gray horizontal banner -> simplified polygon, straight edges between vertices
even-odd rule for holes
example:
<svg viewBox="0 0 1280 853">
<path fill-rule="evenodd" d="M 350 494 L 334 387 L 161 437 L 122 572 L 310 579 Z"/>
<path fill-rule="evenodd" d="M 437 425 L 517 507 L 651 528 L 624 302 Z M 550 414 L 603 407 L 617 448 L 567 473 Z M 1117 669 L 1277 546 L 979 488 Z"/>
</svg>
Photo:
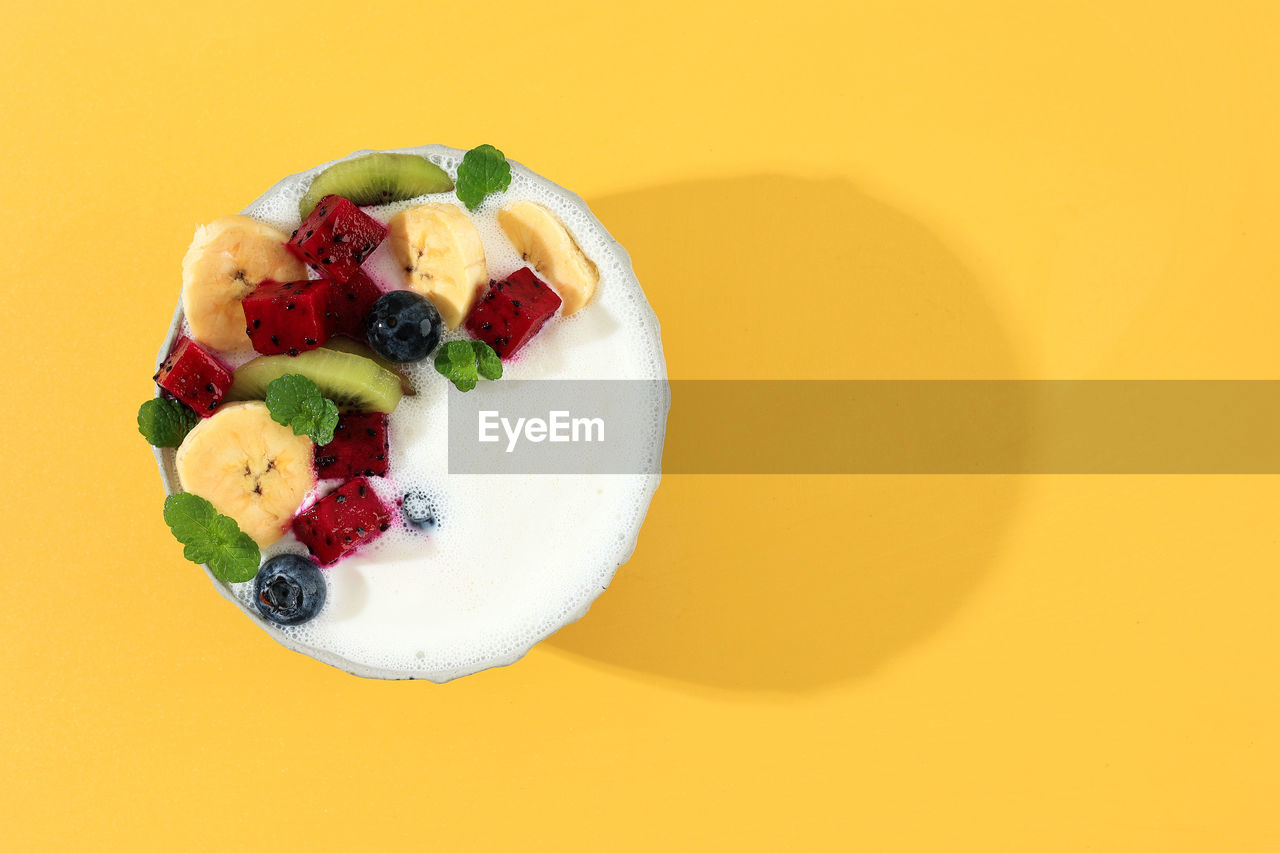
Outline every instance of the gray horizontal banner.
<svg viewBox="0 0 1280 853">
<path fill-rule="evenodd" d="M 502 381 L 449 396 L 449 473 L 474 474 L 758 474 L 1280 474 L 1280 381 L 816 381 L 673 380 L 669 383 L 637 381 Z M 654 444 L 655 425 L 667 417 L 665 447 Z"/>
</svg>

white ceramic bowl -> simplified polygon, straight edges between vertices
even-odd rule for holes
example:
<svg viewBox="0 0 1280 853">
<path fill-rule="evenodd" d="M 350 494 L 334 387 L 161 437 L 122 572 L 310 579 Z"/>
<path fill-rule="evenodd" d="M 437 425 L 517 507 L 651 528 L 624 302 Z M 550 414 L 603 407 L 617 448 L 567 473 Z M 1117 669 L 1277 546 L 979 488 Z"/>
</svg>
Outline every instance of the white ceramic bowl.
<svg viewBox="0 0 1280 853">
<path fill-rule="evenodd" d="M 204 568 L 216 590 L 277 641 L 286 647 L 358 676 L 388 679 L 421 679 L 439 683 L 493 667 L 509 665 L 522 657 L 534 645 L 560 628 L 584 616 L 594 600 L 606 586 L 616 570 L 634 551 L 644 513 L 633 529 L 619 531 L 624 540 L 626 557 L 616 565 L 595 567 L 594 583 L 587 585 L 577 599 L 563 602 L 565 617 L 547 626 L 525 644 L 508 653 L 458 668 L 413 670 L 387 669 L 348 659 L 330 651 L 312 647 L 296 639 L 266 620 L 237 596 L 230 585 L 214 577 L 208 566 Z M 580 197 L 540 177 L 515 161 L 511 161 L 513 173 L 522 173 L 534 177 L 559 194 L 566 203 L 578 208 L 590 226 L 597 228 L 623 275 L 622 287 L 633 287 L 642 308 L 641 321 L 651 339 L 660 369 L 660 379 L 665 387 L 667 376 L 662 354 L 659 324 L 636 278 L 627 251 L 608 234 Z M 156 448 L 155 456 L 167 495 L 181 491 L 175 469 L 173 449 Z M 284 190 L 296 191 L 298 185 L 333 163 L 324 163 L 306 171 L 285 178 L 246 209 L 246 213 L 258 205 L 262 199 Z M 183 326 L 181 300 L 157 357 L 157 369 L 171 349 Z M 429 157 L 460 159 L 465 151 L 436 145 L 395 150 Z M 646 484 L 644 510 L 648 507 L 660 478 L 653 473 Z M 669 395 L 660 414 L 664 432 Z M 344 159 L 372 152 L 358 150 Z M 343 571 L 341 564 L 328 571 Z"/>
</svg>

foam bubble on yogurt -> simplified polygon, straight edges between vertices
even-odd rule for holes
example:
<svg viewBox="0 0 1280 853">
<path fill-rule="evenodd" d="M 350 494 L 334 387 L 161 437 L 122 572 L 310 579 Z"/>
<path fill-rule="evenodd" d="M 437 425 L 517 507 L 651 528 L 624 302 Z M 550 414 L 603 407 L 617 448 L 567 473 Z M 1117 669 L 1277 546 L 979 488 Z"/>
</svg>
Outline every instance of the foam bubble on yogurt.
<svg viewBox="0 0 1280 853">
<path fill-rule="evenodd" d="M 398 523 L 374 542 L 327 569 L 328 603 L 316 620 L 293 628 L 264 623 L 253 610 L 251 583 L 226 585 L 243 609 L 288 646 L 363 676 L 443 680 L 515 660 L 537 641 L 582 614 L 631 554 L 659 476 L 653 474 L 498 477 L 448 475 L 446 383 L 428 360 L 406 369 L 418 395 L 404 398 L 390 418 L 391 467 L 388 477 L 369 480 L 382 499 L 394 509 L 407 491 L 424 493 L 435 508 L 438 524 L 424 532 Z M 546 205 L 562 220 L 601 272 L 593 301 L 572 317 L 555 316 L 503 371 L 506 379 L 666 379 L 658 325 L 625 254 L 578 198 L 513 162 L 511 187 L 487 198 L 471 216 L 483 240 L 490 279 L 500 280 L 525 265 L 495 221 L 499 207 L 527 199 Z M 289 232 L 298 226 L 297 204 L 319 167 L 283 180 L 242 212 Z M 365 270 L 385 287 L 403 287 L 403 275 L 385 242 L 365 264 Z M 400 210 L 429 201 L 461 204 L 451 191 L 363 210 L 384 223 Z M 400 150 L 429 157 L 454 177 L 463 152 L 439 145 Z M 659 454 L 665 428 L 665 400 L 656 400 L 646 442 Z M 263 559 L 285 552 L 307 553 L 291 534 L 264 551 Z M 254 356 L 249 350 L 225 354 L 234 366 Z M 445 340 L 466 336 L 460 331 L 445 334 Z"/>
</svg>

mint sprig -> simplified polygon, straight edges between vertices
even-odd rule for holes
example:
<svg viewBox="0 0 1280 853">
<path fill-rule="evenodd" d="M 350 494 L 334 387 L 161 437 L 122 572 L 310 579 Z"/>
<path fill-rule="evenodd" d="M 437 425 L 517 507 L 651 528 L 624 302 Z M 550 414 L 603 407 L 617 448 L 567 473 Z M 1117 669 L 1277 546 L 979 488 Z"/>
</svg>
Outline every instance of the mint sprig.
<svg viewBox="0 0 1280 853">
<path fill-rule="evenodd" d="M 146 401 L 140 407 L 137 418 L 139 432 L 152 446 L 175 448 L 179 446 L 187 434 L 199 421 L 199 415 L 180 401 L 157 397 Z"/>
<path fill-rule="evenodd" d="M 472 149 L 465 154 L 457 172 L 456 195 L 472 211 L 476 210 L 487 195 L 506 190 L 511 182 L 511 168 L 502 151 L 491 145 L 485 144 Z"/>
<path fill-rule="evenodd" d="M 325 445 L 332 441 L 338 421 L 338 409 L 333 401 L 323 397 L 316 383 L 308 377 L 298 374 L 287 374 L 272 381 L 268 386 L 265 398 L 272 419 L 283 425 L 291 427 L 295 435 L 308 435 L 316 445 Z"/>
<path fill-rule="evenodd" d="M 491 381 L 499 379 L 503 374 L 502 364 L 498 355 L 488 344 L 481 341 L 471 341 L 472 347 L 477 359 L 478 372 L 481 377 Z"/>
<path fill-rule="evenodd" d="M 164 505 L 164 518 L 176 539 L 184 545 L 184 558 L 196 563 L 208 564 L 214 575 L 225 582 L 243 582 L 253 579 L 259 569 L 260 553 L 258 545 L 249 535 L 241 531 L 236 521 L 217 512 L 208 500 L 191 493 L 179 493 L 167 498 Z"/>
<path fill-rule="evenodd" d="M 485 342 L 474 340 L 454 340 L 442 346 L 436 355 L 434 362 L 435 369 L 453 383 L 458 390 L 464 392 L 475 389 L 479 376 L 492 381 L 502 377 L 502 364 L 495 351 Z"/>
</svg>

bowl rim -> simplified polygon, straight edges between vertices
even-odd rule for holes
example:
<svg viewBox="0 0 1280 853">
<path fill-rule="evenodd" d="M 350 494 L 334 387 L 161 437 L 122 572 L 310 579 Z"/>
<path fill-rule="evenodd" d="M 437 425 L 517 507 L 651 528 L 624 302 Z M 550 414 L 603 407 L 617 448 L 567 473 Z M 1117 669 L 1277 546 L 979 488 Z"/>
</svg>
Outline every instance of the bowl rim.
<svg viewBox="0 0 1280 853">
<path fill-rule="evenodd" d="M 512 652 L 459 668 L 438 670 L 387 670 L 353 661 L 328 651 L 311 647 L 285 634 L 239 600 L 227 584 L 217 578 L 207 564 L 201 565 L 217 592 L 285 648 L 359 677 L 383 680 L 415 680 L 443 683 L 492 668 L 508 666 L 520 660 L 535 646 L 564 627 L 582 618 L 615 577 L 617 572 L 634 555 L 645 520 L 661 480 L 661 472 L 652 475 L 648 496 L 625 553 L 602 584 L 592 585 L 586 599 L 563 618 Z M 664 444 L 670 407 L 670 392 L 660 324 L 635 273 L 630 255 L 599 220 L 582 197 L 536 173 L 517 161 L 507 158 L 512 168 L 546 183 L 584 213 L 606 238 L 608 249 L 638 288 L 643 306 L 642 317 L 652 331 L 660 370 L 658 379 L 665 394 L 658 445 L 659 455 Z M 181 492 L 174 463 L 175 449 L 152 447 L 166 497 Z M 298 178 L 311 176 L 338 162 L 378 151 L 363 149 L 282 178 L 247 206 L 242 213 L 251 209 L 263 198 L 276 192 L 281 186 Z M 156 358 L 157 372 L 181 333 L 184 318 L 181 291 L 170 325 Z M 385 149 L 385 153 L 410 153 L 428 157 L 461 159 L 465 150 L 434 144 L 407 148 Z M 154 396 L 161 396 L 158 385 Z"/>
</svg>

